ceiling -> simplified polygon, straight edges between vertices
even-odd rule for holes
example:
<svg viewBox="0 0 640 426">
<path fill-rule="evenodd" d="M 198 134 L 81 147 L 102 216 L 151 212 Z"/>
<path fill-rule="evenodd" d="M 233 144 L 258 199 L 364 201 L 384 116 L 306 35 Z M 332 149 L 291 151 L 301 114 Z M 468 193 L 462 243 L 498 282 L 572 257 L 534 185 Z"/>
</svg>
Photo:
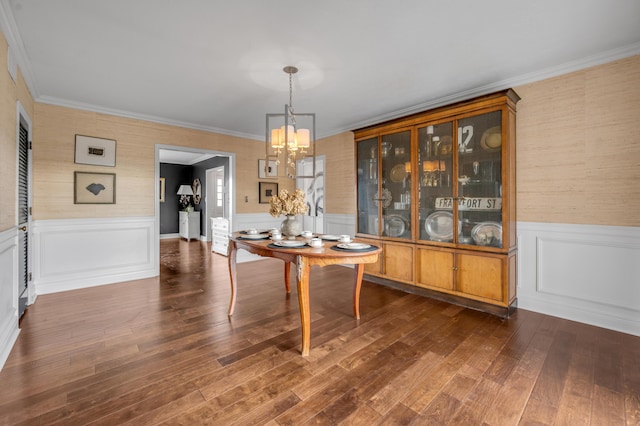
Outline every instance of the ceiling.
<svg viewBox="0 0 640 426">
<path fill-rule="evenodd" d="M 256 139 L 264 138 L 265 113 L 282 113 L 288 100 L 288 76 L 281 69 L 288 64 L 300 68 L 293 81 L 293 105 L 296 111 L 317 113 L 317 137 L 324 137 L 457 100 L 537 80 L 640 53 L 640 1 L 634 0 L 466 0 L 456 1 L 410 0 L 272 0 L 191 0 L 171 1 L 143 0 L 0 0 L 0 24 L 36 101 L 79 108 Z"/>
<path fill-rule="evenodd" d="M 159 163 L 166 163 L 184 165 L 193 165 L 214 157 L 217 155 L 208 154 L 200 152 L 200 150 L 192 152 L 187 150 L 159 149 L 158 152 L 158 159 Z"/>
</svg>

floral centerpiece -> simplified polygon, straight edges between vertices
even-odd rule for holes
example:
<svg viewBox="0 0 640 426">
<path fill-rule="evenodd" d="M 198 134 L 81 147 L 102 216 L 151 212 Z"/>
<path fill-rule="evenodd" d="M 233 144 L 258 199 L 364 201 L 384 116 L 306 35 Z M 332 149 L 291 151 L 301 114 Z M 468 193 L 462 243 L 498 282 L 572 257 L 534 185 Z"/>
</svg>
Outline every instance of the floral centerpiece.
<svg viewBox="0 0 640 426">
<path fill-rule="evenodd" d="M 283 214 L 288 217 L 282 222 L 281 229 L 283 235 L 290 237 L 296 236 L 300 234 L 302 230 L 302 224 L 296 218 L 297 215 L 307 214 L 308 206 L 305 201 L 305 194 L 303 190 L 298 188 L 295 192 L 291 193 L 285 189 L 281 191 L 279 195 L 272 196 L 270 200 L 270 208 L 269 213 L 274 217 L 278 217 Z"/>
</svg>

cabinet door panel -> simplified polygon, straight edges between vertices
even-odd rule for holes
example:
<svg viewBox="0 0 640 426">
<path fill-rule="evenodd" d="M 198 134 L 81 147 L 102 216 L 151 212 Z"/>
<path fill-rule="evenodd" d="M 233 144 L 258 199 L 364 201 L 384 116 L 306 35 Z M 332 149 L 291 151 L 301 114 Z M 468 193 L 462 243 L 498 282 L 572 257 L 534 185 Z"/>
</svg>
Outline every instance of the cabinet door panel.
<svg viewBox="0 0 640 426">
<path fill-rule="evenodd" d="M 380 235 L 380 230 L 379 209 L 378 205 L 380 197 L 378 178 L 379 169 L 378 158 L 378 137 L 357 142 L 357 195 L 358 219 L 357 232 L 361 234 Z"/>
<path fill-rule="evenodd" d="M 382 173 L 381 180 L 381 199 L 383 219 L 382 236 L 412 240 L 411 221 L 411 187 L 412 183 L 411 172 L 411 131 L 403 131 L 394 133 L 382 135 L 381 150 Z"/>
<path fill-rule="evenodd" d="M 451 178 L 453 172 L 452 149 L 453 138 L 452 133 L 453 123 L 449 122 L 418 128 L 418 178 L 419 216 L 418 221 L 419 229 L 418 238 L 422 240 L 430 240 L 444 242 L 450 242 L 454 240 L 453 209 L 453 189 Z"/>
<path fill-rule="evenodd" d="M 454 256 L 452 252 L 426 249 L 418 249 L 417 264 L 417 285 L 442 288 L 449 290 L 453 290 L 453 268 Z"/>
<path fill-rule="evenodd" d="M 457 290 L 468 294 L 502 302 L 503 300 L 502 280 L 503 272 L 503 262 L 502 258 L 467 254 L 458 254 L 456 259 L 457 275 Z"/>
<path fill-rule="evenodd" d="M 458 185 L 457 191 L 458 197 L 457 209 L 459 214 L 458 221 L 460 228 L 458 232 L 458 243 L 465 244 L 502 248 L 502 132 L 502 114 L 501 110 L 491 112 L 465 118 L 458 121 L 457 179 Z"/>
<path fill-rule="evenodd" d="M 382 252 L 375 263 L 370 263 L 364 264 L 364 273 L 367 274 L 378 275 L 378 276 L 382 274 L 382 260 L 385 252 Z M 359 237 L 358 242 L 364 243 L 379 247 L 382 247 L 381 241 L 377 240 L 361 239 Z"/>
<path fill-rule="evenodd" d="M 384 244 L 384 273 L 388 278 L 411 282 L 413 279 L 413 247 L 411 246 L 391 244 Z"/>
</svg>

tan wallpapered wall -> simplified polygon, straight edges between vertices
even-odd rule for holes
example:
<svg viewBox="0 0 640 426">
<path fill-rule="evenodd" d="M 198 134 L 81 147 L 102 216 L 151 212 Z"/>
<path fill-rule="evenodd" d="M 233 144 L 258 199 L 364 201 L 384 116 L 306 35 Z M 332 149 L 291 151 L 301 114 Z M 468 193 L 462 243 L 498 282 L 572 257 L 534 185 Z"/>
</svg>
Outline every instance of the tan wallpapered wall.
<svg viewBox="0 0 640 426">
<path fill-rule="evenodd" d="M 356 210 L 356 196 L 355 151 L 354 137 L 352 132 L 345 132 L 319 141 L 316 154 L 326 156 L 325 169 L 325 208 L 327 213 L 338 214 L 355 214 Z"/>
<path fill-rule="evenodd" d="M 264 145 L 258 141 L 91 112 L 37 103 L 35 122 L 33 160 L 34 219 L 57 219 L 103 217 L 154 216 L 155 202 L 155 144 L 181 146 L 236 153 L 236 169 L 237 213 L 268 212 L 268 205 L 258 203 L 258 159 L 264 156 Z M 86 171 L 116 173 L 116 205 L 104 205 L 74 204 L 73 193 L 74 171 Z M 101 167 L 74 163 L 75 133 L 117 140 L 115 167 Z M 281 188 L 293 184 L 287 179 L 282 179 Z M 244 203 L 245 194 L 249 201 Z"/>
<path fill-rule="evenodd" d="M 517 220 L 529 222 L 612 225 L 621 226 L 640 226 L 640 162 L 640 61 L 640 55 L 515 88 L 522 99 L 517 106 Z"/>
<path fill-rule="evenodd" d="M 16 208 L 16 177 L 17 173 L 16 162 L 16 140 L 17 104 L 18 99 L 29 116 L 34 121 L 34 104 L 21 73 L 18 72 L 17 82 L 14 82 L 8 72 L 8 58 L 7 54 L 8 46 L 3 35 L 0 31 L 0 232 L 17 225 Z"/>
</svg>

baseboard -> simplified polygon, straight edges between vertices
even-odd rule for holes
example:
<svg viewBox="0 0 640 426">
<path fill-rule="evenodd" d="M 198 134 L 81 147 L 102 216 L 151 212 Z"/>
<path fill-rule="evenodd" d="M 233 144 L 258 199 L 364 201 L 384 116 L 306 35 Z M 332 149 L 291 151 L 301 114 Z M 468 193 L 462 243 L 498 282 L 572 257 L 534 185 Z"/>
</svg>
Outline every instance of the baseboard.
<svg viewBox="0 0 640 426">
<path fill-rule="evenodd" d="M 169 239 L 175 239 L 180 238 L 180 237 L 179 233 L 173 233 L 171 234 L 160 234 L 159 238 L 160 240 Z"/>
</svg>

